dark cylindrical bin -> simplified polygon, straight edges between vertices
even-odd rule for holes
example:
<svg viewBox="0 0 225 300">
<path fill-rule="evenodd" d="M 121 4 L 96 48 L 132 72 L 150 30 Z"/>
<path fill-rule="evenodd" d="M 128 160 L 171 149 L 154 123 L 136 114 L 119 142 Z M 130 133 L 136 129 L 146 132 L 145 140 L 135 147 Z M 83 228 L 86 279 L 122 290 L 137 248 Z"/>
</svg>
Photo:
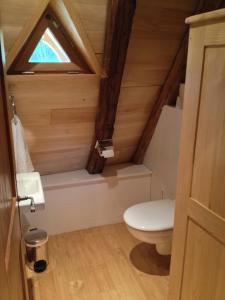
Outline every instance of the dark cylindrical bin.
<svg viewBox="0 0 225 300">
<path fill-rule="evenodd" d="M 48 263 L 48 253 L 47 246 L 48 236 L 47 232 L 41 229 L 36 228 L 32 228 L 27 231 L 27 232 L 24 237 L 26 248 L 26 261 L 29 268 L 39 273 L 44 271 L 47 267 Z"/>
</svg>

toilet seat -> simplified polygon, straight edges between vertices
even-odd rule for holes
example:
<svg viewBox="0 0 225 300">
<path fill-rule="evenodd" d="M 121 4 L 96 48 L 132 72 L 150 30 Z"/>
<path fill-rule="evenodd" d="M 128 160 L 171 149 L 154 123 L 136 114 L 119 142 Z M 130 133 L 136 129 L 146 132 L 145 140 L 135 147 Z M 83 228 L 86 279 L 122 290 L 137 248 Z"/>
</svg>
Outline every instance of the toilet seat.
<svg viewBox="0 0 225 300">
<path fill-rule="evenodd" d="M 124 214 L 124 220 L 127 225 L 135 229 L 145 231 L 157 231 L 168 230 L 173 229 L 174 221 L 175 201 L 170 199 L 165 199 L 161 200 L 158 200 L 141 203 L 133 206 L 127 209 Z"/>
</svg>

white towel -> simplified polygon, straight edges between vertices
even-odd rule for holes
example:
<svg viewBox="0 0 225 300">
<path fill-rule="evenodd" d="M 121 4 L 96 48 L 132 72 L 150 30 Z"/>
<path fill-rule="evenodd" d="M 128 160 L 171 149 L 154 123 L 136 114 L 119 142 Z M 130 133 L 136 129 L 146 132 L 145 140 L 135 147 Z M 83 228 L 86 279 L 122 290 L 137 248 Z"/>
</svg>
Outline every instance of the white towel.
<svg viewBox="0 0 225 300">
<path fill-rule="evenodd" d="M 28 148 L 25 138 L 24 130 L 20 120 L 15 114 L 13 121 L 12 119 L 12 128 L 14 147 L 15 156 L 16 168 L 16 172 L 19 173 L 33 172 L 34 168 L 31 160 Z"/>
</svg>

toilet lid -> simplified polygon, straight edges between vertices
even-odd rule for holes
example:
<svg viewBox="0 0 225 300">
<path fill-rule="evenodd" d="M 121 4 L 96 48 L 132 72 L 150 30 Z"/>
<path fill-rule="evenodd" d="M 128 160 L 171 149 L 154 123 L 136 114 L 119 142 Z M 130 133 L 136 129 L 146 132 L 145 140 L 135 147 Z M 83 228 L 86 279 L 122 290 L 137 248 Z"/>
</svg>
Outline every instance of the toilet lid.
<svg viewBox="0 0 225 300">
<path fill-rule="evenodd" d="M 174 221 L 175 201 L 168 199 L 162 199 L 164 200 L 159 200 L 141 203 L 133 206 L 127 209 L 124 214 L 124 220 L 129 226 L 139 230 L 148 231 L 155 231 L 168 230 L 173 228 Z"/>
</svg>

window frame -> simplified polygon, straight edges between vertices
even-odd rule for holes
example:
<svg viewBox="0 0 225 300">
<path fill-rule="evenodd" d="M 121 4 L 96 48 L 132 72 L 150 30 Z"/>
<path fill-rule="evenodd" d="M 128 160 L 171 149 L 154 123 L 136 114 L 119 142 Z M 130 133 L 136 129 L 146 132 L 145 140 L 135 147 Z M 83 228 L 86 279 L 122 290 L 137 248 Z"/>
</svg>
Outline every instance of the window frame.
<svg viewBox="0 0 225 300">
<path fill-rule="evenodd" d="M 73 43 L 65 30 L 62 25 L 56 17 L 51 9 L 48 7 L 44 13 L 35 27 L 27 41 L 17 56 L 14 62 L 8 70 L 8 74 L 45 73 L 77 73 L 92 74 L 92 72 L 82 56 L 79 51 L 78 47 Z M 49 28 L 64 50 L 71 61 L 65 63 L 61 62 L 53 63 L 37 63 L 29 62 L 29 60 L 41 38 L 47 28 Z"/>
</svg>

